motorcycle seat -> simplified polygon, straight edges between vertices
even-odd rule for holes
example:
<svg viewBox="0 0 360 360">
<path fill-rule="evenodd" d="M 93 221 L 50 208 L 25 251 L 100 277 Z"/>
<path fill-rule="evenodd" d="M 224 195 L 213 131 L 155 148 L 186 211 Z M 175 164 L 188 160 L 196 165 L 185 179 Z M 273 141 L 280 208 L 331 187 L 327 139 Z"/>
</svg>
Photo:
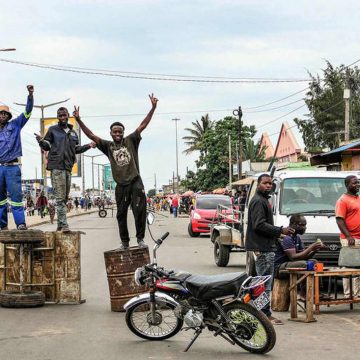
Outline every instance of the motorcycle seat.
<svg viewBox="0 0 360 360">
<path fill-rule="evenodd" d="M 181 281 L 182 282 L 184 281 L 191 276 L 192 276 L 192 274 L 184 271 L 174 270 L 174 271 L 170 273 L 170 279 L 177 280 Z"/>
<path fill-rule="evenodd" d="M 203 276 L 205 275 L 193 275 L 187 278 L 185 282 L 186 287 L 191 293 L 197 299 L 206 301 L 220 297 L 224 296 L 233 295 L 237 295 L 240 289 L 242 284 L 249 276 L 245 273 L 241 273 L 237 272 L 235 273 L 230 273 L 215 275 Z"/>
</svg>

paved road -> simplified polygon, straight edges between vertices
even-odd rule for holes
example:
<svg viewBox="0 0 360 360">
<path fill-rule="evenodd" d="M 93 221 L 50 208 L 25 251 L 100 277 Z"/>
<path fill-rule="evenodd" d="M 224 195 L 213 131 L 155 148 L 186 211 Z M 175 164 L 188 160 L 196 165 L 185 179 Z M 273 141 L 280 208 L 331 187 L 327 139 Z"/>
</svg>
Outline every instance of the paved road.
<svg viewBox="0 0 360 360">
<path fill-rule="evenodd" d="M 0 359 L 49 360 L 98 359 L 114 360 L 125 359 L 133 360 L 152 359 L 200 359 L 246 359 L 257 358 L 238 347 L 232 346 L 223 340 L 214 337 L 208 333 L 203 333 L 187 354 L 182 352 L 191 336 L 189 332 L 182 332 L 170 340 L 161 342 L 148 342 L 135 337 L 126 327 L 123 313 L 111 312 L 103 255 L 104 251 L 116 248 L 119 244 L 117 227 L 115 218 L 99 219 L 95 213 L 69 220 L 71 228 L 87 232 L 82 241 L 82 293 L 87 302 L 82 305 L 49 305 L 35 309 L 10 309 L 0 308 Z M 285 325 L 276 327 L 278 340 L 274 350 L 265 357 L 271 359 L 304 359 L 327 358 L 325 360 L 358 358 L 360 351 L 360 306 L 350 313 L 346 306 L 340 307 L 325 308 L 317 323 L 307 324 L 287 322 L 288 314 L 284 312 L 278 316 L 285 321 Z M 167 267 L 185 269 L 191 272 L 205 274 L 243 270 L 244 258 L 243 254 L 234 254 L 229 267 L 220 269 L 215 266 L 213 262 L 211 242 L 208 237 L 189 238 L 186 232 L 187 219 L 183 218 L 174 219 L 158 216 L 152 229 L 157 237 L 167 231 L 172 232 L 158 253 L 158 262 Z M 53 226 L 44 224 L 40 229 L 51 230 Z M 131 231 L 134 235 L 131 215 Z"/>
</svg>

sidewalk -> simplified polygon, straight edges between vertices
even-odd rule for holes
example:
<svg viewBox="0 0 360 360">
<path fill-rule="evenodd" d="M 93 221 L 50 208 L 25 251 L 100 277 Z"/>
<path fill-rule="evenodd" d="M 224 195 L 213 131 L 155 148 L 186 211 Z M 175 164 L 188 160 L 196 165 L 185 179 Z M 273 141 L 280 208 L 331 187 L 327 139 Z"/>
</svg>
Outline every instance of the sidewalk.
<svg viewBox="0 0 360 360">
<path fill-rule="evenodd" d="M 43 218 L 42 219 L 40 215 L 37 215 L 37 211 L 35 211 L 35 215 L 33 216 L 25 216 L 25 219 L 27 227 L 30 228 L 40 225 L 48 223 L 50 223 L 50 217 L 51 216 L 47 215 Z M 91 210 L 85 211 L 79 208 L 77 212 L 75 209 L 74 209 L 67 213 L 67 217 L 69 218 L 77 216 L 80 216 L 93 213 L 97 213 L 99 211 L 97 207 L 92 207 Z M 9 230 L 16 229 L 12 213 L 8 213 L 8 226 Z M 54 223 L 56 226 L 57 217 L 55 214 Z"/>
</svg>

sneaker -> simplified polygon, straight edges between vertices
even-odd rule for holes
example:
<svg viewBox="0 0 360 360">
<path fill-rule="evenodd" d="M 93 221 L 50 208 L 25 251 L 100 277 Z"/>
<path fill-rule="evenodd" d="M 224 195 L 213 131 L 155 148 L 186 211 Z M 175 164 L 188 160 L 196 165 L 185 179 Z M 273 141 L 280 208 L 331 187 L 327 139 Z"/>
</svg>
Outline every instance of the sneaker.
<svg viewBox="0 0 360 360">
<path fill-rule="evenodd" d="M 58 233 L 58 231 L 62 231 L 62 227 L 60 226 L 58 226 L 56 230 Z"/>
<path fill-rule="evenodd" d="M 144 248 L 148 247 L 144 241 L 145 240 L 139 240 L 138 243 L 138 247 L 140 248 Z"/>
<path fill-rule="evenodd" d="M 71 231 L 68 225 L 64 225 L 61 230 L 63 233 L 70 233 Z"/>
<path fill-rule="evenodd" d="M 129 244 L 126 244 L 122 243 L 119 248 L 119 250 L 128 250 L 129 248 Z"/>
<path fill-rule="evenodd" d="M 27 230 L 27 228 L 26 224 L 21 224 L 17 226 L 17 230 Z"/>
</svg>

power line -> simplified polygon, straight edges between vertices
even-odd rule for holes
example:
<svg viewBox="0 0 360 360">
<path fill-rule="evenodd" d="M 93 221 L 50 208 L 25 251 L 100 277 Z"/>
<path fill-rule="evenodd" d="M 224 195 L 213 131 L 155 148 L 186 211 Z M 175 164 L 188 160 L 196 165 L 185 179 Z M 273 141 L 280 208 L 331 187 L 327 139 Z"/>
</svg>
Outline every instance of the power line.
<svg viewBox="0 0 360 360">
<path fill-rule="evenodd" d="M 249 110 L 258 108 L 263 107 L 274 104 L 275 103 L 279 102 L 283 100 L 285 100 L 291 97 L 301 93 L 310 88 L 308 87 L 305 88 L 299 91 L 282 98 L 268 103 L 252 107 L 242 109 L 245 110 Z"/>
<path fill-rule="evenodd" d="M 265 112 L 275 110 L 286 107 L 293 104 L 297 103 L 305 100 L 302 98 L 295 101 L 279 106 L 271 108 L 264 109 L 262 110 L 258 110 L 246 112 L 248 114 L 263 112 Z"/>
<path fill-rule="evenodd" d="M 128 78 L 133 79 L 152 80 L 163 81 L 186 82 L 209 83 L 287 83 L 308 82 L 310 79 L 276 79 L 252 78 L 235 79 L 221 80 L 214 78 L 204 78 L 187 77 L 177 78 L 165 75 L 159 76 L 148 74 L 150 75 L 132 75 L 128 73 L 119 73 L 107 71 L 96 70 L 92 70 L 85 68 L 79 68 L 64 66 L 46 64 L 42 64 L 29 62 L 4 59 L 0 59 L 0 61 L 3 62 L 20 65 L 40 68 L 44 69 L 68 72 L 79 73 L 89 75 L 98 75 L 112 77 Z"/>
</svg>

